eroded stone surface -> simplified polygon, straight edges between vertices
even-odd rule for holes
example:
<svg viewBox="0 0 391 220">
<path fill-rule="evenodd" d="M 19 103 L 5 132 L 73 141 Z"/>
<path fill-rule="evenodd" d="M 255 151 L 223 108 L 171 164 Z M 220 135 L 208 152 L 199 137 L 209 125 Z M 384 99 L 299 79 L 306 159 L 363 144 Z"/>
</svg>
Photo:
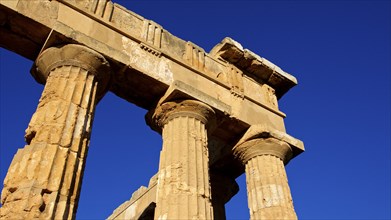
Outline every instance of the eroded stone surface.
<svg viewBox="0 0 391 220">
<path fill-rule="evenodd" d="M 17 216 L 23 218 L 55 218 L 65 219 L 74 218 L 79 196 L 81 177 L 83 173 L 88 147 L 95 106 L 98 100 L 96 96 L 103 96 L 109 76 L 108 63 L 103 57 L 87 48 L 75 45 L 68 45 L 61 48 L 49 48 L 37 60 L 38 74 L 45 77 L 46 84 L 37 108 L 26 131 L 25 139 L 28 145 L 18 151 L 13 160 L 5 179 L 1 198 L 3 206 L 1 210 L 1 218 L 12 219 Z"/>
<path fill-rule="evenodd" d="M 44 51 L 36 63 L 32 74 L 39 83 L 46 84 L 36 112 L 32 118 L 25 135 L 27 145 L 16 153 L 4 183 L 1 200 L 3 205 L 0 216 L 4 218 L 52 218 L 70 219 L 74 218 L 88 146 L 95 105 L 109 89 L 118 96 L 150 111 L 147 121 L 151 128 L 163 134 L 163 143 L 159 172 L 146 189 L 142 187 L 109 218 L 116 219 L 137 219 L 151 216 L 158 219 L 190 218 L 205 219 L 225 219 L 224 205 L 236 192 L 235 178 L 245 171 L 247 177 L 249 204 L 252 219 L 283 219 L 296 218 L 283 165 L 305 150 L 302 142 L 286 134 L 284 120 L 285 114 L 278 109 L 278 99 L 297 83 L 296 79 L 271 62 L 247 49 L 230 38 L 226 38 L 208 53 L 192 42 L 178 38 L 155 22 L 142 17 L 109 0 L 44 0 L 38 1 L 22 0 L 0 1 L 1 46 L 33 60 Z"/>
<path fill-rule="evenodd" d="M 263 155 L 250 159 L 246 165 L 246 180 L 248 200 L 248 204 L 250 211 L 250 219 L 287 219 L 285 220 L 297 219 L 297 217 L 293 207 L 293 203 L 283 162 L 281 159 L 272 155 Z"/>
<path fill-rule="evenodd" d="M 284 165 L 292 156 L 292 151 L 290 147 L 287 143 L 274 138 L 259 138 L 250 140 L 239 145 L 234 148 L 234 154 L 242 163 L 245 167 L 248 202 L 250 213 L 250 219 L 297 219 L 297 217 L 293 207 L 292 199 Z"/>
<path fill-rule="evenodd" d="M 157 200 L 155 214 L 155 219 L 213 219 L 213 213 L 211 201 L 211 195 L 209 171 L 209 162 L 207 140 L 207 125 L 212 121 L 211 119 L 214 115 L 214 110 L 199 101 L 185 100 L 174 102 L 167 102 L 157 107 L 152 116 L 152 119 L 157 126 L 162 127 L 163 146 L 162 148 L 159 169 L 157 189 Z"/>
</svg>

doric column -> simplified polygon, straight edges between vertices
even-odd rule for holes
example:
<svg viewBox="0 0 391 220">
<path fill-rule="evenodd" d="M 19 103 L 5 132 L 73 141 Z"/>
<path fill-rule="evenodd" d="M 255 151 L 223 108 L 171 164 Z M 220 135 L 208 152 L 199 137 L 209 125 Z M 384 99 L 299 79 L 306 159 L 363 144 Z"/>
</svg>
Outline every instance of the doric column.
<svg viewBox="0 0 391 220">
<path fill-rule="evenodd" d="M 212 108 L 198 101 L 188 100 L 183 101 L 171 102 L 164 103 L 156 108 L 149 123 L 156 130 L 162 129 L 163 145 L 160 157 L 160 161 L 157 190 L 157 201 L 155 213 L 155 219 L 213 219 L 210 184 L 207 132 L 208 126 L 214 118 L 214 112 Z"/>
<path fill-rule="evenodd" d="M 286 164 L 292 156 L 292 150 L 288 144 L 275 138 L 259 138 L 250 140 L 243 143 L 234 148 L 234 154 L 245 166 L 246 180 L 247 186 L 248 204 L 250 211 L 250 219 L 298 219 L 294 210 L 292 199 L 284 165 L 284 161 Z"/>
<path fill-rule="evenodd" d="M 110 77 L 109 63 L 98 53 L 83 46 L 70 44 L 59 48 L 48 48 L 36 60 L 36 68 L 33 73 L 38 82 L 45 83 L 45 87 L 36 110 L 27 128 L 25 138 L 27 145 L 16 153 L 5 178 L 1 199 L 3 206 L 0 211 L 0 217 L 6 219 L 28 219 L 32 218 L 49 219 L 74 219 L 75 217 L 85 162 L 87 154 L 95 106 L 107 90 Z"/>
</svg>

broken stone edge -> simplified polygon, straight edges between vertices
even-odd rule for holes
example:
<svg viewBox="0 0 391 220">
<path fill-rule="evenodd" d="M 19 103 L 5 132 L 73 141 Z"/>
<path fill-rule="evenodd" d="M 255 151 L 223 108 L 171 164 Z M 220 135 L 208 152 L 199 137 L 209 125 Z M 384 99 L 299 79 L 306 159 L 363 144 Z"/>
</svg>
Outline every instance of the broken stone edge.
<svg viewBox="0 0 391 220">
<path fill-rule="evenodd" d="M 237 67 L 244 72 L 247 76 L 252 76 L 258 80 L 262 81 L 272 87 L 276 90 L 276 94 L 278 99 L 282 97 L 287 91 L 298 84 L 297 80 L 295 77 L 284 71 L 279 67 L 268 60 L 262 57 L 247 49 L 244 49 L 242 45 L 236 41 L 229 37 L 226 37 L 209 52 L 209 55 L 217 59 L 225 61 L 231 63 Z"/>
</svg>

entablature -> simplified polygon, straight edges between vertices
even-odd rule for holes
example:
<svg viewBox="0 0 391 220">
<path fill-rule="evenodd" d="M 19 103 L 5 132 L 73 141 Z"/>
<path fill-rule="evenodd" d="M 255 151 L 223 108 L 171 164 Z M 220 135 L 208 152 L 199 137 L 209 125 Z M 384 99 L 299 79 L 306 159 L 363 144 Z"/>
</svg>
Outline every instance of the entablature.
<svg viewBox="0 0 391 220">
<path fill-rule="evenodd" d="M 262 57 L 247 49 L 244 49 L 242 45 L 234 40 L 228 37 L 225 38 L 211 50 L 209 54 L 213 57 L 220 59 L 233 64 L 240 69 L 247 75 L 254 79 L 261 84 L 265 83 L 269 85 L 274 88 L 276 92 L 277 98 L 281 98 L 288 90 L 297 84 L 297 79 L 293 76 L 284 71 L 279 67 L 268 60 Z"/>
</svg>

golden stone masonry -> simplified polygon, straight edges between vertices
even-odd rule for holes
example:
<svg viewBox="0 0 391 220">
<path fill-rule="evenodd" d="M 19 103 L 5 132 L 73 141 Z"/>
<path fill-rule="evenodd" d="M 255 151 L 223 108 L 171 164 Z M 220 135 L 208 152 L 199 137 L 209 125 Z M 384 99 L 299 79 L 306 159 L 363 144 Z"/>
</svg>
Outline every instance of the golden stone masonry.
<svg viewBox="0 0 391 220">
<path fill-rule="evenodd" d="M 269 61 L 252 52 L 230 38 L 225 38 L 208 53 L 198 46 L 174 36 L 155 22 L 146 19 L 109 0 L 0 0 L 0 46 L 35 61 L 31 72 L 36 81 L 45 85 L 36 110 L 26 130 L 25 138 L 26 146 L 16 152 L 5 179 L 1 197 L 0 219 L 75 219 L 94 115 L 95 107 L 108 91 L 149 111 L 146 116 L 146 123 L 154 130 L 162 135 L 163 142 L 158 173 L 151 178 L 148 187 L 142 186 L 126 201 L 115 210 L 109 219 L 225 219 L 225 204 L 238 192 L 237 177 L 245 172 L 247 185 L 248 205 L 251 219 L 297 219 L 284 166 L 293 158 L 304 151 L 304 144 L 286 133 L 284 122 L 285 114 L 279 110 L 277 100 L 298 83 L 296 79 Z M 23 30 L 33 30 L 28 35 Z"/>
</svg>

